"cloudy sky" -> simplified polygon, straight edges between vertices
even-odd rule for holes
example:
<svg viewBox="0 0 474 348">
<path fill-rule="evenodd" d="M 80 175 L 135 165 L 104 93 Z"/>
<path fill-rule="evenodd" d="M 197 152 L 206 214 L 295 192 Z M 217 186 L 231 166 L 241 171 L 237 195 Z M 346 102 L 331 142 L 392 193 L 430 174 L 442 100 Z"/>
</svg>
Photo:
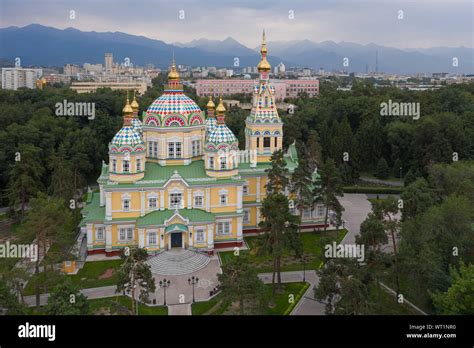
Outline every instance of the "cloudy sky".
<svg viewBox="0 0 474 348">
<path fill-rule="evenodd" d="M 85 31 L 119 31 L 162 40 L 166 42 L 186 42 L 201 38 L 222 40 L 229 36 L 250 47 L 259 45 L 261 29 L 266 28 L 268 41 L 309 39 L 318 42 L 328 40 L 354 42 L 363 44 L 372 43 L 403 48 L 446 46 L 454 47 L 461 46 L 474 47 L 474 1 L 470 0 L 275 0 L 242 0 L 238 1 L 228 0 L 0 0 L 0 27 L 23 26 L 34 23 L 60 28 L 72 27 Z M 75 11 L 75 19 L 70 18 L 70 10 Z"/>
</svg>

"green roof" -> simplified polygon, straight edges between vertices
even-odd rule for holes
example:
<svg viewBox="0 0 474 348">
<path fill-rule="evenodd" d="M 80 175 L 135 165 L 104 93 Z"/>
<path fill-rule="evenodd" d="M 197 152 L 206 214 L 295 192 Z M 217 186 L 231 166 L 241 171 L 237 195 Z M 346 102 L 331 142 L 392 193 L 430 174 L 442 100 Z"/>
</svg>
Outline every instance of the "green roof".
<svg viewBox="0 0 474 348">
<path fill-rule="evenodd" d="M 164 209 L 166 210 L 157 210 L 149 213 L 144 216 L 137 219 L 137 226 L 139 227 L 153 225 L 164 225 L 164 222 L 170 218 L 175 214 L 176 210 Z M 181 209 L 177 212 L 185 219 L 189 219 L 190 222 L 210 222 L 214 221 L 214 214 L 205 211 L 200 209 Z"/>
<path fill-rule="evenodd" d="M 83 218 L 81 221 L 80 226 L 84 226 L 86 223 L 95 222 L 103 222 L 105 218 L 105 207 L 100 207 L 100 192 L 89 192 L 87 196 L 86 203 L 87 203 L 82 210 Z"/>
<path fill-rule="evenodd" d="M 121 183 L 105 184 L 105 187 L 118 187 L 122 188 L 145 187 L 161 187 L 176 173 L 190 185 L 215 184 L 237 183 L 241 181 L 240 177 L 236 177 L 221 179 L 207 176 L 203 160 L 197 160 L 188 165 L 169 165 L 163 166 L 157 163 L 147 162 L 144 178 L 133 183 Z"/>
</svg>

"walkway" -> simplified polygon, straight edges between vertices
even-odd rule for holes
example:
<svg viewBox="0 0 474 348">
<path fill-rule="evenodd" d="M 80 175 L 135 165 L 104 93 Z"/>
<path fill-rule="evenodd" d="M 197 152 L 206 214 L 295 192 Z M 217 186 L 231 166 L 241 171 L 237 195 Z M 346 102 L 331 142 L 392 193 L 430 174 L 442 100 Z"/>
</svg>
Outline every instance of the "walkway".
<svg viewBox="0 0 474 348">
<path fill-rule="evenodd" d="M 306 270 L 305 275 L 305 279 L 310 285 L 301 300 L 296 305 L 290 315 L 325 315 L 325 304 L 315 299 L 314 294 L 314 289 L 319 283 L 319 278 L 317 275 L 315 270 Z M 290 272 L 281 272 L 282 283 L 299 282 L 303 282 L 303 271 L 294 271 Z M 265 284 L 272 283 L 272 273 L 262 273 L 257 275 Z"/>
<path fill-rule="evenodd" d="M 191 304 L 187 303 L 186 304 L 170 305 L 168 307 L 168 315 L 192 315 L 191 306 Z"/>
</svg>

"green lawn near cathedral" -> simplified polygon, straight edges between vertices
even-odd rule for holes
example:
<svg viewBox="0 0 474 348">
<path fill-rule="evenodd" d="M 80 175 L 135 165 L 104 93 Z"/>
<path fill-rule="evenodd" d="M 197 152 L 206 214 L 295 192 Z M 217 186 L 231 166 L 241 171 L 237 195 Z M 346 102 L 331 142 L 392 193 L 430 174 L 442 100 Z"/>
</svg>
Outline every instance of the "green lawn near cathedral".
<svg viewBox="0 0 474 348">
<path fill-rule="evenodd" d="M 344 229 L 332 230 L 316 232 L 303 232 L 299 234 L 303 244 L 303 251 L 306 262 L 306 269 L 317 269 L 321 266 L 322 262 L 323 245 L 332 243 L 333 241 L 340 242 L 348 231 Z M 249 260 L 259 273 L 269 272 L 273 272 L 273 263 L 271 255 L 260 255 L 258 248 L 258 236 L 244 237 L 249 249 L 240 251 L 240 253 L 249 256 Z M 282 256 L 281 271 L 294 271 L 303 270 L 304 266 L 301 259 L 296 257 L 290 250 L 286 250 Z M 219 252 L 222 263 L 225 264 L 235 257 L 234 251 Z"/>
<path fill-rule="evenodd" d="M 303 282 L 298 282 L 294 283 L 283 283 L 280 291 L 278 291 L 275 297 L 275 305 L 272 307 L 269 306 L 272 292 L 272 284 L 266 284 L 265 287 L 263 305 L 258 306 L 257 303 L 246 301 L 244 307 L 244 314 L 255 315 L 289 315 L 293 309 L 302 297 L 309 286 L 309 283 Z M 224 296 L 226 295 L 222 292 L 209 301 L 198 302 L 192 305 L 192 315 L 239 315 L 240 313 L 237 303 L 233 303 Z"/>
</svg>

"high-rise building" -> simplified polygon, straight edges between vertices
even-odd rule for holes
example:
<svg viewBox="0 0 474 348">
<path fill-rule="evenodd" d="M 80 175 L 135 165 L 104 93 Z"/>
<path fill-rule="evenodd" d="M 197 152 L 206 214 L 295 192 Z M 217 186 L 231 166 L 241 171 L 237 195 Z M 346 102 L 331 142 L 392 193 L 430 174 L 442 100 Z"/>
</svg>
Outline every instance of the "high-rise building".
<svg viewBox="0 0 474 348">
<path fill-rule="evenodd" d="M 42 69 L 25 68 L 17 67 L 12 68 L 2 68 L 2 89 L 16 90 L 20 88 L 24 87 L 32 89 L 36 88 L 36 82 L 43 74 Z"/>
<path fill-rule="evenodd" d="M 111 53 L 105 53 L 105 69 L 106 73 L 112 73 L 113 67 L 113 54 Z"/>
</svg>

